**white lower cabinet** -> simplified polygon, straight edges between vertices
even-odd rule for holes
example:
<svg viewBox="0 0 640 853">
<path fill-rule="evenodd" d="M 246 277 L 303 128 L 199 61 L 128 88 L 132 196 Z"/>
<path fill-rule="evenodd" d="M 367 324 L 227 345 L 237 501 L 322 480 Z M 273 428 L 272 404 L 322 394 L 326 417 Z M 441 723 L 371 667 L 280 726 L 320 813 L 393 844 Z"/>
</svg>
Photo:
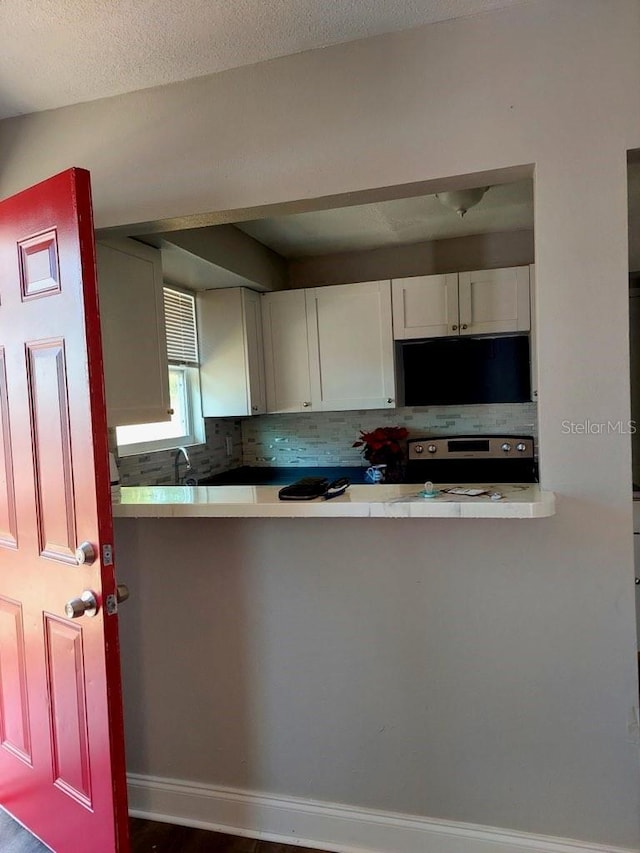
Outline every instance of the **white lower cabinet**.
<svg viewBox="0 0 640 853">
<path fill-rule="evenodd" d="M 312 410 L 305 290 L 293 290 L 267 293 L 262 297 L 262 302 L 267 408 L 268 412 L 296 412 Z"/>
<path fill-rule="evenodd" d="M 314 409 L 322 411 L 393 408 L 396 404 L 395 399 L 394 359 L 390 281 L 375 281 L 362 283 L 306 289 L 306 296 L 312 400 Z"/>
<path fill-rule="evenodd" d="M 266 405 L 260 296 L 255 292 L 245 288 L 230 288 L 199 292 L 197 298 L 202 411 L 204 417 L 244 416 L 265 413 Z"/>
<path fill-rule="evenodd" d="M 110 239 L 97 243 L 97 264 L 107 415 L 108 426 L 119 426 L 166 421 L 170 420 L 170 399 L 163 301 L 163 283 L 160 251 L 130 239 Z"/>
</svg>

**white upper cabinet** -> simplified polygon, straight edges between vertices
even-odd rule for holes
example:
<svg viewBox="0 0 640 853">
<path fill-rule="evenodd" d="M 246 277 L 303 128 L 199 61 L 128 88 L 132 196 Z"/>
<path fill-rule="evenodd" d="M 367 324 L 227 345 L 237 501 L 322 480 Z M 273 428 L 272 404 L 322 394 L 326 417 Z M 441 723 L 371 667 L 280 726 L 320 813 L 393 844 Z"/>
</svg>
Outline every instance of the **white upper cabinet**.
<svg viewBox="0 0 640 853">
<path fill-rule="evenodd" d="M 292 290 L 267 293 L 262 297 L 262 301 L 267 407 L 267 412 L 296 412 L 312 410 L 305 290 Z"/>
<path fill-rule="evenodd" d="M 395 340 L 427 338 L 442 336 L 496 334 L 530 330 L 530 303 L 529 266 L 490 270 L 396 279 L 392 281 L 393 307 L 393 331 Z"/>
<path fill-rule="evenodd" d="M 531 397 L 532 401 L 537 401 L 538 397 L 538 368 L 537 345 L 537 328 L 536 305 L 536 294 L 535 265 L 531 264 L 529 268 L 530 280 L 530 351 L 531 377 Z"/>
<path fill-rule="evenodd" d="M 248 395 L 251 406 L 251 414 L 266 413 L 266 392 L 264 362 L 264 347 L 260 295 L 254 291 L 243 289 L 243 313 L 247 346 L 247 375 L 249 386 L 249 391 Z"/>
<path fill-rule="evenodd" d="M 530 326 L 529 266 L 459 273 L 459 312 L 460 334 L 468 335 L 528 331 Z"/>
<path fill-rule="evenodd" d="M 160 251 L 129 239 L 110 239 L 97 243 L 97 261 L 107 414 L 109 426 L 119 426 L 166 421 L 170 420 L 170 402 L 163 302 L 163 283 Z"/>
<path fill-rule="evenodd" d="M 458 323 L 458 274 L 419 276 L 392 280 L 393 326 L 393 335 L 396 340 L 412 339 L 445 336 L 457 333 Z"/>
<path fill-rule="evenodd" d="M 245 288 L 230 288 L 200 292 L 197 297 L 201 388 L 203 417 L 243 416 L 264 413 L 266 409 L 262 331 L 259 294 Z"/>
<path fill-rule="evenodd" d="M 395 407 L 395 384 L 390 281 L 374 281 L 362 283 L 314 288 L 305 291 L 307 313 L 312 399 L 314 409 L 321 411 L 390 408 Z"/>
</svg>

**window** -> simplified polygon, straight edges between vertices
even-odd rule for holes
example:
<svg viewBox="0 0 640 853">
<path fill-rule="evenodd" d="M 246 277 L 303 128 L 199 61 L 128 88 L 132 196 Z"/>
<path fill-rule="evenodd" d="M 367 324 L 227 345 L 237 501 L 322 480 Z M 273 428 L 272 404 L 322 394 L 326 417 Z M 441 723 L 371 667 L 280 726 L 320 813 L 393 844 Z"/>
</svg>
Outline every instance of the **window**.
<svg viewBox="0 0 640 853">
<path fill-rule="evenodd" d="M 204 422 L 201 415 L 195 299 L 192 294 L 166 287 L 163 291 L 166 329 L 166 342 L 169 365 L 170 404 L 173 411 L 170 421 L 117 427 L 116 431 L 119 454 L 130 455 L 157 450 L 170 449 L 184 445 L 204 443 Z"/>
</svg>

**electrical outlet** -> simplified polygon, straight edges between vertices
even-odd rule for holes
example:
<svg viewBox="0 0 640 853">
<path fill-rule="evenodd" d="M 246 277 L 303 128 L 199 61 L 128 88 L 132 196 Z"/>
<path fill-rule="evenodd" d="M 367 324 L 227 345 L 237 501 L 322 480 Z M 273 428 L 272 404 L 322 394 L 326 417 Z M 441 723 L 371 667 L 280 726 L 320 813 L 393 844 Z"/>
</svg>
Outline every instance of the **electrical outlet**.
<svg viewBox="0 0 640 853">
<path fill-rule="evenodd" d="M 225 445 L 226 453 L 227 457 L 232 457 L 233 453 L 233 441 L 231 436 L 225 436 Z"/>
</svg>

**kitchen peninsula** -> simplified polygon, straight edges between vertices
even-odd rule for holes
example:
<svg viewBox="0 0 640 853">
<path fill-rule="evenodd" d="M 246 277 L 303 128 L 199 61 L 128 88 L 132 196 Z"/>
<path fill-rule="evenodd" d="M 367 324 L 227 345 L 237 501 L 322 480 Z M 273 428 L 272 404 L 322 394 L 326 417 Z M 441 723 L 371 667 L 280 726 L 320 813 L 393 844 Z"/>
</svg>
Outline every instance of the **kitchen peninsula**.
<svg viewBox="0 0 640 853">
<path fill-rule="evenodd" d="M 380 484 L 375 485 L 352 485 L 345 494 L 332 500 L 294 501 L 281 501 L 278 497 L 279 488 L 272 486 L 194 486 L 123 487 L 119 498 L 114 499 L 113 511 L 114 517 L 133 518 L 207 517 L 212 518 L 332 518 L 340 517 L 363 518 L 546 518 L 555 514 L 555 497 L 553 493 L 542 489 L 536 484 L 498 484 L 490 486 L 487 493 L 476 496 L 451 495 L 441 490 L 434 499 L 419 496 L 420 487 L 413 484 Z M 502 496 L 492 499 L 491 494 Z"/>
</svg>

